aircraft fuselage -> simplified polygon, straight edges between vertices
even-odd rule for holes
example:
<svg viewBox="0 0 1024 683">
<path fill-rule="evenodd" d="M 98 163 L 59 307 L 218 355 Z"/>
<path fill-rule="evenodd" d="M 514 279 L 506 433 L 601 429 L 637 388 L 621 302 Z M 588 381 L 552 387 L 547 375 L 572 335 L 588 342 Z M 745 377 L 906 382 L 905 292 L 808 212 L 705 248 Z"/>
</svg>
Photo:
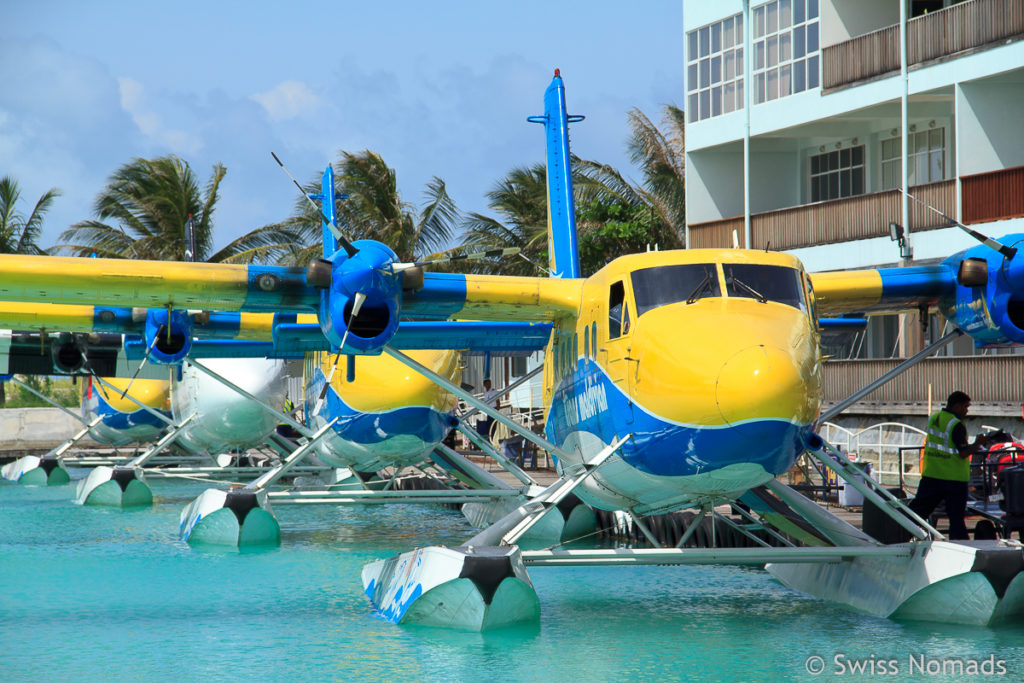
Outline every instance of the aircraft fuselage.
<svg viewBox="0 0 1024 683">
<path fill-rule="evenodd" d="M 692 250 L 643 253 L 620 258 L 583 282 L 578 314 L 558 321 L 547 351 L 544 370 L 547 437 L 582 460 L 618 437 L 631 435 L 617 455 L 584 484 L 581 497 L 597 507 L 630 509 L 645 513 L 738 495 L 787 471 L 795 462 L 820 405 L 820 354 L 808 280 L 799 261 L 784 254 L 742 250 Z"/>
</svg>

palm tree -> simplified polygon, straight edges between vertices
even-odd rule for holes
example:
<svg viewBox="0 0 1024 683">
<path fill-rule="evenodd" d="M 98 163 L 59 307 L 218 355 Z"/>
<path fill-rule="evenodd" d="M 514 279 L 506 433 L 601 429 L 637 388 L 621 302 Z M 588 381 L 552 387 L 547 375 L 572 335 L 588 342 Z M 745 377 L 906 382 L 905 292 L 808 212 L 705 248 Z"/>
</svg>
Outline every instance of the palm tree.
<svg viewBox="0 0 1024 683">
<path fill-rule="evenodd" d="M 487 194 L 488 206 L 500 216 L 501 220 L 475 212 L 468 215 L 463 223 L 464 237 L 462 248 L 469 250 L 502 247 L 516 247 L 520 249 L 521 258 L 494 263 L 488 261 L 471 264 L 470 268 L 477 271 L 498 272 L 507 275 L 546 275 L 547 251 L 547 186 L 545 165 L 539 163 L 528 167 L 512 168 Z M 577 193 L 579 188 L 574 182 L 574 188 Z"/>
<path fill-rule="evenodd" d="M 439 252 L 453 239 L 455 226 L 460 217 L 457 207 L 447 192 L 444 181 L 436 177 L 429 182 L 424 192 L 424 204 L 418 209 L 412 204 L 402 199 L 398 191 L 395 170 L 387 166 L 380 155 L 368 149 L 358 153 L 342 152 L 334 165 L 336 197 L 335 213 L 338 226 L 349 240 L 375 239 L 391 247 L 402 261 L 418 260 Z M 302 265 L 321 255 L 321 220 L 319 210 L 314 210 L 304 198 L 296 202 L 292 216 L 279 223 L 267 227 L 289 232 L 295 235 L 295 241 L 284 261 L 296 265 Z M 317 193 L 321 190 L 319 180 L 305 186 L 306 193 Z"/>
<path fill-rule="evenodd" d="M 599 234 L 606 224 L 587 217 L 608 215 L 608 208 L 620 205 L 631 216 L 643 215 L 642 228 L 645 242 L 665 248 L 683 247 L 682 232 L 685 224 L 684 115 L 677 107 L 665 106 L 665 134 L 658 130 L 640 110 L 632 109 L 628 116 L 632 133 L 628 146 L 632 161 L 639 166 L 644 180 L 638 185 L 626 180 L 619 171 L 609 165 L 573 157 L 572 169 L 579 238 L 582 246 L 591 238 L 607 243 L 607 237 Z M 485 263 L 477 267 L 512 275 L 546 274 L 547 250 L 547 208 L 546 169 L 542 163 L 530 167 L 512 169 L 488 194 L 488 204 L 501 218 L 495 218 L 475 213 L 469 215 L 463 225 L 465 230 L 464 245 L 468 248 L 484 248 L 500 246 L 517 246 L 526 258 L 497 264 Z"/>
<path fill-rule="evenodd" d="M 0 181 L 0 253 L 13 254 L 45 254 L 36 242 L 40 235 L 44 216 L 55 198 L 61 195 L 60 189 L 52 188 L 41 196 L 27 219 L 17 209 L 17 204 L 20 198 L 20 189 L 17 182 L 10 176 L 5 176 Z"/>
<path fill-rule="evenodd" d="M 260 228 L 238 238 L 217 251 L 213 251 L 213 217 L 221 183 L 226 173 L 224 165 L 214 164 L 210 178 L 201 192 L 197 176 L 188 163 L 173 155 L 152 159 L 136 158 L 115 171 L 95 201 L 94 212 L 98 220 L 79 221 L 59 236 L 62 243 L 53 247 L 54 252 L 86 257 L 93 253 L 101 257 L 185 261 L 185 226 L 189 218 L 193 218 L 196 251 L 195 260 L 218 262 L 249 262 L 270 260 L 295 238 L 293 234 L 279 230 Z"/>
<path fill-rule="evenodd" d="M 0 181 L 0 253 L 13 254 L 32 254 L 39 255 L 45 253 L 36 242 L 40 235 L 44 216 L 55 198 L 62 193 L 53 187 L 41 196 L 27 219 L 17 209 L 17 204 L 20 198 L 20 190 L 17 182 L 10 176 L 4 176 Z M 6 404 L 6 384 L 0 381 L 0 407 Z"/>
<path fill-rule="evenodd" d="M 633 108 L 628 115 L 631 131 L 628 147 L 631 159 L 641 170 L 643 177 L 642 184 L 650 204 L 666 224 L 676 231 L 681 247 L 681 235 L 685 225 L 685 116 L 683 111 L 672 105 L 665 105 L 662 118 L 663 132 L 656 127 L 639 109 Z"/>
</svg>

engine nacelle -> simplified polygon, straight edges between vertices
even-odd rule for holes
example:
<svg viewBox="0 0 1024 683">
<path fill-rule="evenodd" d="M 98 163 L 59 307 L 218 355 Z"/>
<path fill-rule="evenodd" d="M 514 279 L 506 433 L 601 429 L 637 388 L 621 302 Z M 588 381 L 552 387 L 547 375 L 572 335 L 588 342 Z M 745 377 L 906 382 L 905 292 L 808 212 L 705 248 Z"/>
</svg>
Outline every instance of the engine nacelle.
<svg viewBox="0 0 1024 683">
<path fill-rule="evenodd" d="M 179 364 L 191 350 L 193 335 L 191 318 L 185 310 L 148 309 L 143 334 L 150 362 L 171 365 Z"/>
<path fill-rule="evenodd" d="M 980 245 L 954 255 L 943 261 L 957 276 L 957 285 L 952 295 L 940 298 L 938 302 L 939 309 L 944 316 L 973 338 L 977 347 L 1006 346 L 1024 344 L 1024 252 L 1020 252 L 1011 258 L 1006 258 L 988 246 Z M 1019 249 L 1024 248 L 1024 235 L 1014 234 L 998 239 L 1000 243 Z"/>
<path fill-rule="evenodd" d="M 331 257 L 331 280 L 329 286 L 321 291 L 321 301 L 318 315 L 322 330 L 332 347 L 339 348 L 344 354 L 380 354 L 383 347 L 394 335 L 398 328 L 402 280 L 401 275 L 392 271 L 392 264 L 398 261 L 395 253 L 382 243 L 371 240 L 360 240 L 353 243 L 358 252 L 350 257 L 340 250 Z M 357 293 L 366 297 L 357 315 L 352 315 Z"/>
<path fill-rule="evenodd" d="M 85 368 L 87 361 L 87 345 L 85 339 L 79 336 L 68 333 L 62 333 L 51 343 L 51 353 L 54 371 L 61 374 L 78 374 Z"/>
</svg>

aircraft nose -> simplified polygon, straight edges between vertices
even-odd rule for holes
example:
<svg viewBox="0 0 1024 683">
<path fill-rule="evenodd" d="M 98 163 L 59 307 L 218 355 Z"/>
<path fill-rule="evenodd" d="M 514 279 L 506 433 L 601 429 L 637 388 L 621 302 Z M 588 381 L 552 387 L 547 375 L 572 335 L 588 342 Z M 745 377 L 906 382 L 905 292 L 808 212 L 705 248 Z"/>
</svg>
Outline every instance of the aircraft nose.
<svg viewBox="0 0 1024 683">
<path fill-rule="evenodd" d="M 722 417 L 728 424 L 739 425 L 748 420 L 769 418 L 807 422 L 812 417 L 808 397 L 808 381 L 796 357 L 782 348 L 766 345 L 753 345 L 740 350 L 724 362 L 718 374 L 715 391 L 717 406 Z"/>
</svg>

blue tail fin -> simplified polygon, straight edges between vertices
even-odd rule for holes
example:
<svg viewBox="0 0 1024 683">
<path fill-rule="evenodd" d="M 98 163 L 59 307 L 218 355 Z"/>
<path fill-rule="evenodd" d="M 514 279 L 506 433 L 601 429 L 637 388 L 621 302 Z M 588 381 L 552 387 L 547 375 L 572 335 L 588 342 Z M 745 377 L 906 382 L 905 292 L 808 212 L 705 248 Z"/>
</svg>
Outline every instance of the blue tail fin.
<svg viewBox="0 0 1024 683">
<path fill-rule="evenodd" d="M 568 123 L 583 120 L 584 116 L 569 116 L 566 112 L 564 86 L 559 72 L 556 68 L 553 80 L 546 90 L 544 99 L 545 115 L 529 117 L 528 121 L 544 124 L 547 154 L 549 269 L 553 278 L 577 278 L 581 276 L 578 253 L 569 146 Z"/>
</svg>

